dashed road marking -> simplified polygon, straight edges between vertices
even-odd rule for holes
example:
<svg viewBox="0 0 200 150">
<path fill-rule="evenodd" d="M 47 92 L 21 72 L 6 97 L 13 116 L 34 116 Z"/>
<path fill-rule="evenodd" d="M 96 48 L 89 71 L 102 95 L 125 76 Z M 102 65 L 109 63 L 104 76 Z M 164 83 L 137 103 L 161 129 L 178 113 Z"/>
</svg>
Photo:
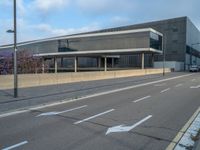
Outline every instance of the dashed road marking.
<svg viewBox="0 0 200 150">
<path fill-rule="evenodd" d="M 54 112 L 48 112 L 37 115 L 36 117 L 47 116 L 59 115 L 60 114 L 73 111 L 76 110 L 87 107 L 87 105 L 85 105 L 71 109 L 65 110 L 66 111 Z"/>
<path fill-rule="evenodd" d="M 192 86 L 189 88 L 193 89 L 197 89 L 200 88 L 200 85 L 196 85 L 198 86 Z"/>
<path fill-rule="evenodd" d="M 98 114 L 85 119 L 75 122 L 74 124 L 79 124 L 87 121 L 95 118 L 103 115 L 111 112 L 115 110 L 113 109 L 111 109 L 109 110 Z"/>
<path fill-rule="evenodd" d="M 178 84 L 174 87 L 179 87 L 183 86 L 183 84 Z"/>
<path fill-rule="evenodd" d="M 9 150 L 19 147 L 28 143 L 28 141 L 23 141 L 23 142 L 10 146 L 6 148 L 1 149 L 3 150 Z"/>
<path fill-rule="evenodd" d="M 132 102 L 136 103 L 149 98 L 152 96 L 148 95 L 150 96 L 146 96 L 142 98 L 138 99 Z"/>
<path fill-rule="evenodd" d="M 163 93 L 166 92 L 170 90 L 170 88 L 168 88 L 163 90 L 159 93 Z"/>
</svg>

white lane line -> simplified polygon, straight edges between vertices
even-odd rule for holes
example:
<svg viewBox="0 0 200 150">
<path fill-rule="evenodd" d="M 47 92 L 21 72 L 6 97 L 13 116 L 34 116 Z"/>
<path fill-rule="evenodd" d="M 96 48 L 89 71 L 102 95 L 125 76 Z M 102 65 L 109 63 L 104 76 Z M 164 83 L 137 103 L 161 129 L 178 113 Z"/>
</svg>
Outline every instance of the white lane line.
<svg viewBox="0 0 200 150">
<path fill-rule="evenodd" d="M 3 150 L 10 150 L 18 147 L 24 145 L 28 143 L 28 141 L 23 141 L 23 142 L 16 144 L 6 148 L 1 149 Z"/>
<path fill-rule="evenodd" d="M 87 107 L 87 105 L 83 105 L 83 106 L 78 107 L 67 110 L 58 112 L 48 112 L 37 115 L 36 117 L 45 116 L 49 116 L 58 115 L 64 113 L 69 112 L 83 108 Z"/>
<path fill-rule="evenodd" d="M 136 100 L 134 101 L 132 102 L 136 103 L 149 98 L 152 97 L 150 95 Z"/>
<path fill-rule="evenodd" d="M 174 87 L 179 87 L 183 86 L 183 84 L 178 84 Z"/>
<path fill-rule="evenodd" d="M 192 86 L 189 88 L 193 89 L 197 89 L 200 88 L 200 85 L 196 85 L 198 86 Z"/>
<path fill-rule="evenodd" d="M 190 80 L 193 82 L 197 80 L 195 79 Z"/>
<path fill-rule="evenodd" d="M 161 83 L 163 84 L 156 84 L 153 86 L 160 87 L 166 85 L 166 83 Z"/>
<path fill-rule="evenodd" d="M 166 92 L 170 90 L 170 88 L 168 88 L 163 90 L 159 93 L 163 93 Z"/>
<path fill-rule="evenodd" d="M 135 128 L 146 121 L 152 117 L 152 115 L 150 115 L 148 116 L 136 123 L 131 126 L 120 125 L 112 127 L 107 130 L 106 135 L 111 134 L 109 133 L 122 132 L 128 132 L 133 129 Z"/>
<path fill-rule="evenodd" d="M 90 117 L 76 122 L 73 124 L 80 124 L 81 123 L 92 119 L 103 115 L 111 112 L 115 110 L 113 109 L 111 109 L 109 110 L 96 115 Z"/>
<path fill-rule="evenodd" d="M 24 108 L 1 114 L 0 113 L 0 118 L 6 117 L 10 116 L 24 113 L 29 112 L 35 110 L 51 107 L 73 102 L 84 100 L 90 98 L 101 96 L 114 93 L 123 91 L 132 89 L 141 87 L 158 83 L 164 82 L 181 78 L 191 76 L 194 74 L 185 74 L 187 75 L 183 75 L 169 78 L 155 81 L 144 83 L 132 86 L 130 86 L 118 89 L 108 91 L 94 94 L 89 95 L 74 99 L 66 99 L 51 103 L 48 103 L 40 105 Z"/>
</svg>

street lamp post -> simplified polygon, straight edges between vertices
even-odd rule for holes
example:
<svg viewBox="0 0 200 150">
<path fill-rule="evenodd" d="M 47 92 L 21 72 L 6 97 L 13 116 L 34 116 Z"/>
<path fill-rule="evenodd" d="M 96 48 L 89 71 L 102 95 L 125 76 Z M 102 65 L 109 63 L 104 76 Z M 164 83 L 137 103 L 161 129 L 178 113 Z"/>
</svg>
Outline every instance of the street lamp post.
<svg viewBox="0 0 200 150">
<path fill-rule="evenodd" d="M 14 29 L 12 30 L 8 30 L 7 33 L 13 33 L 14 37 L 14 98 L 17 98 L 18 96 L 18 81 L 17 66 L 17 25 L 16 10 L 16 0 L 13 0 L 14 6 L 13 4 L 14 8 L 13 7 L 14 12 L 13 10 L 14 16 L 13 14 L 14 18 Z"/>
<path fill-rule="evenodd" d="M 168 28 L 164 30 L 164 34 L 165 33 L 163 37 L 164 38 L 164 42 L 161 43 L 163 43 L 162 47 L 163 45 L 163 76 L 165 76 L 165 70 L 166 62 L 166 58 L 167 44 L 167 31 L 173 30 L 177 30 L 177 28 L 175 27 L 171 27 L 173 28 Z"/>
<path fill-rule="evenodd" d="M 167 37 L 165 33 L 164 37 L 164 41 L 162 41 L 163 57 L 163 76 L 165 76 L 165 64 L 166 58 L 165 54 L 166 50 L 166 44 L 167 38 L 166 40 Z M 164 45 L 165 43 L 165 47 Z"/>
<path fill-rule="evenodd" d="M 14 97 L 17 98 L 18 96 L 18 82 L 17 67 L 17 25 L 16 10 L 16 0 L 14 0 Z"/>
</svg>

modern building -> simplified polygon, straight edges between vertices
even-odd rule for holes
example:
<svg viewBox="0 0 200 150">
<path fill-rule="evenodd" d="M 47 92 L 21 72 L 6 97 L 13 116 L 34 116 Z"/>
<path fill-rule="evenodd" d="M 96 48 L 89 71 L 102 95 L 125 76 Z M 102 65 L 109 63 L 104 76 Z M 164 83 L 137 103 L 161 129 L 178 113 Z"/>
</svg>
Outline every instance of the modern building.
<svg viewBox="0 0 200 150">
<path fill-rule="evenodd" d="M 163 57 L 165 55 L 166 67 L 174 68 L 176 70 L 187 70 L 190 64 L 195 64 L 200 65 L 200 32 L 190 20 L 188 17 L 179 17 L 181 18 L 176 18 L 140 24 L 107 29 L 91 32 L 45 39 L 19 43 L 18 46 L 18 50 L 25 50 L 31 52 L 34 56 L 41 57 L 46 61 L 53 60 L 48 63 L 52 63 L 56 73 L 58 68 L 68 68 L 73 67 L 76 72 L 78 67 L 80 68 L 91 68 L 89 67 L 103 68 L 106 72 L 107 68 L 139 68 L 137 67 L 145 68 L 154 67 L 156 68 L 163 67 Z M 0 49 L 9 50 L 13 45 L 0 46 Z"/>
</svg>

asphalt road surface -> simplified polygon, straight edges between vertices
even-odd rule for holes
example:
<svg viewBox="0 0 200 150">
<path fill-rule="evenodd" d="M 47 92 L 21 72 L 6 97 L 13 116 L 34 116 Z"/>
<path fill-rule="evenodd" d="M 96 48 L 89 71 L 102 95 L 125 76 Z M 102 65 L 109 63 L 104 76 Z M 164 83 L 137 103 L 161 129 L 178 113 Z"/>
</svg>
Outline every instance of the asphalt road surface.
<svg viewBox="0 0 200 150">
<path fill-rule="evenodd" d="M 83 99 L 69 103 L 31 111 L 6 117 L 0 118 L 0 149 L 46 150 L 131 150 L 161 150 L 166 148 L 171 142 L 180 130 L 190 118 L 200 105 L 200 73 L 192 74 L 178 73 L 166 78 L 166 81 L 161 78 L 149 80 L 128 88 L 105 93 L 101 95 Z"/>
</svg>

